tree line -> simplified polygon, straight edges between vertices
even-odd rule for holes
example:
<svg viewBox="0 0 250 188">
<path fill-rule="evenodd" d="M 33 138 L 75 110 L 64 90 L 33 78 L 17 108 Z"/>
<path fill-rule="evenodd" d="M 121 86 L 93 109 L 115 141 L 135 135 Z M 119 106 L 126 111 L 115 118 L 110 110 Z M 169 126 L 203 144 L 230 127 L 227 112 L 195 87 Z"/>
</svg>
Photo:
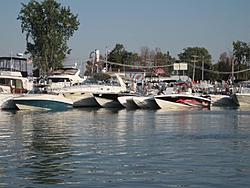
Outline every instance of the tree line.
<svg viewBox="0 0 250 188">
<path fill-rule="evenodd" d="M 233 76 L 237 79 L 243 79 L 248 80 L 250 75 L 248 70 L 250 66 L 249 62 L 250 58 L 250 43 L 239 41 L 232 41 L 233 52 L 222 52 L 218 61 L 219 62 L 212 62 L 212 56 L 205 47 L 186 47 L 178 54 L 178 58 L 172 57 L 169 51 L 163 52 L 157 47 L 153 50 L 146 46 L 140 47 L 140 54 L 133 52 L 127 51 L 123 45 L 118 43 L 110 53 L 104 55 L 100 54 L 100 62 L 96 62 L 89 60 L 87 63 L 85 75 L 89 75 L 94 71 L 98 71 L 92 69 L 102 68 L 106 67 L 106 62 L 114 68 L 119 68 L 130 67 L 134 68 L 139 67 L 143 68 L 147 72 L 154 72 L 157 67 L 161 67 L 168 75 L 175 74 L 172 64 L 180 62 L 185 62 L 188 64 L 188 68 L 185 72 L 185 74 L 192 78 L 192 74 L 195 78 L 195 80 L 226 80 Z M 70 7 L 64 7 L 59 3 L 54 0 L 47 0 L 41 1 L 32 0 L 27 4 L 21 3 L 22 7 L 16 19 L 21 21 L 21 25 L 22 33 L 26 33 L 26 49 L 25 53 L 30 55 L 33 60 L 33 65 L 37 70 L 52 71 L 63 67 L 63 62 L 72 51 L 68 46 L 67 43 L 74 33 L 79 28 L 80 22 L 78 19 L 78 14 L 75 15 L 71 12 Z M 97 63 L 98 66 L 93 66 L 93 63 Z"/>
</svg>

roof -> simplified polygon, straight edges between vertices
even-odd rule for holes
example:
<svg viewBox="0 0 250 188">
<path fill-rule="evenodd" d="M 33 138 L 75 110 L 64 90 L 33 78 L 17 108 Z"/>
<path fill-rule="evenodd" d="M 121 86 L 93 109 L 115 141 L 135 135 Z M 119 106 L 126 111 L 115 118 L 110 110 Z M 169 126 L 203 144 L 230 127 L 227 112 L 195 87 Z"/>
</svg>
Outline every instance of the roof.
<svg viewBox="0 0 250 188">
<path fill-rule="evenodd" d="M 21 57 L 15 57 L 7 56 L 9 57 L 5 56 L 7 57 L 0 57 L 0 60 L 12 60 L 10 59 L 16 60 L 20 60 L 27 61 L 27 58 Z"/>
</svg>

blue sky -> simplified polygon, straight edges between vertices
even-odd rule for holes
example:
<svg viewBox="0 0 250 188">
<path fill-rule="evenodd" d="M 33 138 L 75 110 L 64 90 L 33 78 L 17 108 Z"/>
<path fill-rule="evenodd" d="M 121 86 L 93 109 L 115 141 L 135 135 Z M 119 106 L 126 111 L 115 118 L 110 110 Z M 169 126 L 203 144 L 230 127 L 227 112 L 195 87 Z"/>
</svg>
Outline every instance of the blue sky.
<svg viewBox="0 0 250 188">
<path fill-rule="evenodd" d="M 221 53 L 228 52 L 233 50 L 232 42 L 238 40 L 246 42 L 250 42 L 250 1 L 248 0 L 125 0 L 56 0 L 63 6 L 69 6 L 73 14 L 78 14 L 78 18 L 80 22 L 80 26 L 68 43 L 69 47 L 73 50 L 68 60 L 72 64 L 75 62 L 80 63 L 88 60 L 90 53 L 95 49 L 99 49 L 101 54 L 105 54 L 105 46 L 108 45 L 109 51 L 113 49 L 117 43 L 123 44 L 127 51 L 140 53 L 140 48 L 146 46 L 153 50 L 157 47 L 163 52 L 169 51 L 172 56 L 177 58 L 177 54 L 181 52 L 187 47 L 203 47 L 207 49 L 212 56 L 212 59 L 217 62 Z M 13 55 L 26 49 L 25 34 L 21 32 L 20 21 L 16 19 L 21 8 L 21 2 L 28 4 L 29 0 L 0 0 L 0 56 L 8 56 L 12 51 Z"/>
</svg>

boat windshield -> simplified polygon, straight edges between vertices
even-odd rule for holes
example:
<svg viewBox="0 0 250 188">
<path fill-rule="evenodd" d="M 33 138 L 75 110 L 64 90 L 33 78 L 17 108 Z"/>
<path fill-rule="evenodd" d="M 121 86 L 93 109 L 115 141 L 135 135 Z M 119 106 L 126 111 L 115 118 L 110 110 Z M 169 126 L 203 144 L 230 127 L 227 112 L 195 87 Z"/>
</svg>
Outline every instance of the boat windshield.
<svg viewBox="0 0 250 188">
<path fill-rule="evenodd" d="M 110 80 L 112 79 L 106 79 L 102 80 L 94 78 L 89 78 L 85 80 L 80 84 L 83 85 L 103 85 L 116 86 L 120 86 L 120 83 L 119 85 L 118 80 L 112 80 L 114 79 Z"/>
<path fill-rule="evenodd" d="M 50 85 L 37 85 L 39 86 L 35 86 L 34 89 L 28 92 L 30 94 L 58 94 L 54 92 L 53 92 L 49 86 Z"/>
</svg>

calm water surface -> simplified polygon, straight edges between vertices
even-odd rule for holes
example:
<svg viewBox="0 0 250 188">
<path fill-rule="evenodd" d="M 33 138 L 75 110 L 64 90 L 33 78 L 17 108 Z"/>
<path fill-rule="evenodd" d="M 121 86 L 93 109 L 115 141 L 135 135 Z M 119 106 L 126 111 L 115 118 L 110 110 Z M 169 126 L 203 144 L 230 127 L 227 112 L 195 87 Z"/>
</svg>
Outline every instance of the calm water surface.
<svg viewBox="0 0 250 188">
<path fill-rule="evenodd" d="M 183 111 L 143 110 L 110 109 L 75 109 L 63 112 L 0 111 L 0 187 L 59 187 L 63 186 L 68 187 L 249 187 L 250 183 L 250 110 L 228 109 L 195 110 Z"/>
</svg>

